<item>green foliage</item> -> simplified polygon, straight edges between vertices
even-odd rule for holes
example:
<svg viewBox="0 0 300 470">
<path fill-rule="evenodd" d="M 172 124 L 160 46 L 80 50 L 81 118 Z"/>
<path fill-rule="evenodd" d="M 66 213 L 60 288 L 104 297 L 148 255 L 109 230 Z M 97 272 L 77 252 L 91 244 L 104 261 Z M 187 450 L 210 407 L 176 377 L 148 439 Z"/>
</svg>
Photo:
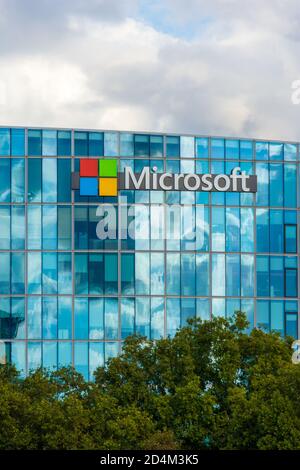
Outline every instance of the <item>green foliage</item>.
<svg viewBox="0 0 300 470">
<path fill-rule="evenodd" d="M 26 379 L 21 380 L 13 366 L 0 366 L 0 449 L 154 449 L 300 449 L 300 402 L 297 397 L 300 386 L 300 366 L 291 363 L 291 339 L 281 339 L 276 333 L 267 334 L 259 330 L 246 334 L 247 323 L 243 314 L 239 313 L 232 319 L 216 318 L 209 322 L 194 318 L 172 338 L 152 341 L 142 337 L 133 336 L 126 339 L 122 355 L 109 361 L 106 367 L 96 370 L 94 382 L 85 382 L 82 376 L 71 368 L 65 368 L 52 372 L 41 369 L 31 373 Z"/>
</svg>

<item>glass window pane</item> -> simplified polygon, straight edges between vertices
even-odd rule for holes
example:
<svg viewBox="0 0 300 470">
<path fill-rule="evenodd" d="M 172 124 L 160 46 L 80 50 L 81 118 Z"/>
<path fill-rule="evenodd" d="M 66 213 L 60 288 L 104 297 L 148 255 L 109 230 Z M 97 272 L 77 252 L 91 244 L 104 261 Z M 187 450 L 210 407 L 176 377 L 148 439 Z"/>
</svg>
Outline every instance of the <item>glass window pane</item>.
<svg viewBox="0 0 300 470">
<path fill-rule="evenodd" d="M 72 297 L 58 297 L 58 338 L 63 340 L 72 338 Z"/>
<path fill-rule="evenodd" d="M 60 156 L 70 156 L 71 154 L 71 131 L 58 131 L 57 136 L 57 155 Z"/>
<path fill-rule="evenodd" d="M 267 332 L 270 330 L 269 306 L 269 301 L 257 301 L 257 312 L 256 310 L 257 318 L 257 327 Z"/>
<path fill-rule="evenodd" d="M 43 339 L 56 339 L 57 337 L 57 297 L 43 297 L 43 313 L 42 317 Z"/>
<path fill-rule="evenodd" d="M 203 159 L 207 159 L 208 157 L 208 138 L 206 138 L 196 137 L 196 157 L 200 159 L 203 158 Z"/>
<path fill-rule="evenodd" d="M 41 257 L 41 253 L 30 252 L 29 251 L 27 255 L 28 257 L 28 262 L 27 260 L 28 266 L 27 272 L 28 284 L 28 293 L 31 294 L 40 294 L 41 292 L 41 272 L 42 268 Z"/>
<path fill-rule="evenodd" d="M 88 332 L 88 298 L 75 298 L 74 305 L 74 335 L 75 339 L 87 339 L 89 335 Z"/>
<path fill-rule="evenodd" d="M 134 155 L 134 151 L 133 134 L 125 133 L 120 133 L 120 155 L 126 157 L 130 157 Z"/>
<path fill-rule="evenodd" d="M 94 373 L 97 368 L 105 366 L 104 365 L 104 343 L 90 342 L 89 345 L 89 368 L 90 380 L 92 380 L 93 376 Z"/>
<path fill-rule="evenodd" d="M 213 138 L 211 140 L 211 158 L 214 159 L 224 159 L 225 155 L 225 151 L 224 140 L 225 139 Z"/>
<path fill-rule="evenodd" d="M 98 132 L 89 132 L 89 156 L 102 156 L 104 155 L 103 134 L 104 133 Z"/>
<path fill-rule="evenodd" d="M 180 157 L 180 140 L 179 136 L 167 136 L 166 139 L 166 156 L 169 157 Z"/>
<path fill-rule="evenodd" d="M 74 142 L 75 152 L 75 156 L 88 156 L 88 133 L 86 132 L 75 131 L 74 134 Z"/>
<path fill-rule="evenodd" d="M 41 301 L 41 297 L 35 297 L 29 296 L 27 300 L 27 321 L 28 339 L 41 339 L 42 330 Z"/>
<path fill-rule="evenodd" d="M 28 249 L 41 249 L 41 206 L 35 205 L 28 205 L 27 211 L 28 227 Z"/>
<path fill-rule="evenodd" d="M 41 367 L 42 363 L 41 344 L 40 342 L 29 342 L 28 345 L 28 372 L 36 369 L 40 367 Z"/>
<path fill-rule="evenodd" d="M 12 253 L 11 256 L 11 293 L 14 294 L 24 294 L 25 290 L 24 281 L 25 283 L 25 272 L 24 253 Z"/>
<path fill-rule="evenodd" d="M 284 277 L 283 270 L 283 261 L 282 257 L 270 257 L 270 296 L 273 297 L 280 297 L 284 296 L 284 282 L 283 275 Z"/>
<path fill-rule="evenodd" d="M 11 129 L 11 155 L 14 156 L 24 156 L 25 154 L 25 130 L 16 128 L 17 129 Z"/>
<path fill-rule="evenodd" d="M 297 205 L 297 192 L 296 179 L 297 181 L 296 165 L 294 164 L 285 164 L 284 167 L 284 206 L 287 207 L 296 207 Z"/>
<path fill-rule="evenodd" d="M 28 158 L 28 202 L 41 202 L 42 186 L 42 160 L 38 159 Z"/>
<path fill-rule="evenodd" d="M 2 158 L 4 159 L 0 159 L 0 202 L 10 202 L 11 198 L 10 187 L 11 176 L 10 163 L 11 165 L 10 159 Z"/>
<path fill-rule="evenodd" d="M 257 274 L 257 296 L 260 297 L 268 297 L 269 295 L 269 257 L 263 256 L 257 256 L 256 264 Z"/>
<path fill-rule="evenodd" d="M 251 141 L 241 140 L 240 143 L 240 159 L 243 160 L 252 160 L 253 154 L 253 142 Z"/>
<path fill-rule="evenodd" d="M 196 257 L 196 295 L 199 296 L 208 296 L 209 294 L 209 255 L 207 254 L 197 254 Z"/>
<path fill-rule="evenodd" d="M 122 299 L 121 300 L 121 338 L 124 339 L 128 336 L 134 334 L 135 324 L 134 326 L 135 320 L 135 299 L 129 298 L 124 298 Z"/>
<path fill-rule="evenodd" d="M 297 297 L 297 269 L 291 268 L 286 268 L 285 271 L 285 296 L 288 297 Z"/>
<path fill-rule="evenodd" d="M 291 144 L 285 143 L 284 146 L 284 160 L 289 161 L 296 161 L 297 159 L 297 144 Z"/>
<path fill-rule="evenodd" d="M 134 294 L 135 276 L 135 272 L 134 268 L 135 264 L 134 256 L 136 255 L 130 254 L 123 254 L 121 258 L 121 286 L 122 294 L 129 295 L 130 295 Z"/>
<path fill-rule="evenodd" d="M 104 298 L 90 298 L 89 301 L 89 338 L 97 340 L 104 338 Z"/>
<path fill-rule="evenodd" d="M 163 157 L 163 136 L 155 135 L 151 135 L 150 138 L 150 156 L 152 157 L 156 157 L 158 158 Z"/>
<path fill-rule="evenodd" d="M 213 254 L 212 257 L 212 295 L 215 296 L 224 296 L 225 294 L 225 255 L 221 254 Z"/>
<path fill-rule="evenodd" d="M 9 156 L 10 154 L 10 129 L 8 129 L 0 128 L 0 156 Z"/>
<path fill-rule="evenodd" d="M 105 304 L 104 308 L 105 320 L 105 338 L 108 339 L 117 339 L 118 337 L 118 299 L 116 298 L 105 298 L 104 300 Z"/>
<path fill-rule="evenodd" d="M 42 233 L 43 245 L 43 249 L 57 249 L 57 206 L 52 205 L 44 205 L 42 208 L 42 218 L 43 222 L 42 227 L 43 231 Z"/>
<path fill-rule="evenodd" d="M 10 206 L 4 206 L 0 205 L 0 249 L 10 249 L 10 230 L 11 226 L 10 221 Z"/>
<path fill-rule="evenodd" d="M 180 141 L 180 154 L 182 158 L 195 158 L 195 142 L 194 137 L 185 136 L 181 136 Z"/>
<path fill-rule="evenodd" d="M 23 203 L 25 196 L 25 163 L 24 159 L 20 159 L 12 158 L 11 161 L 11 202 Z"/>
<path fill-rule="evenodd" d="M 151 300 L 151 339 L 158 339 L 164 336 L 164 299 L 161 297 L 152 297 Z"/>
<path fill-rule="evenodd" d="M 104 136 L 104 156 L 117 156 L 119 152 L 118 151 L 118 133 L 114 132 L 109 133 L 105 131 Z"/>
<path fill-rule="evenodd" d="M 72 343 L 70 342 L 59 342 L 58 345 L 58 367 L 67 367 L 71 365 L 72 365 Z"/>
<path fill-rule="evenodd" d="M 57 202 L 71 202 L 71 159 L 59 159 L 57 162 Z"/>
<path fill-rule="evenodd" d="M 41 156 L 42 154 L 42 134 L 41 130 L 35 129 L 29 129 L 28 132 L 28 155 L 31 156 Z"/>
<path fill-rule="evenodd" d="M 43 202 L 57 202 L 57 160 L 55 159 L 46 158 L 42 160 L 42 169 L 43 179 L 42 177 L 43 185 Z"/>
<path fill-rule="evenodd" d="M 83 375 L 84 379 L 88 381 L 89 375 L 88 354 L 88 343 L 86 342 L 75 342 L 74 345 L 74 365 L 77 371 L 78 372 Z"/>
<path fill-rule="evenodd" d="M 54 130 L 43 130 L 42 133 L 42 152 L 43 156 L 56 156 L 57 154 L 57 132 Z"/>
<path fill-rule="evenodd" d="M 297 251 L 297 226 L 296 224 L 294 225 L 286 225 L 284 226 L 285 240 L 285 252 L 288 253 L 296 253 Z"/>
</svg>

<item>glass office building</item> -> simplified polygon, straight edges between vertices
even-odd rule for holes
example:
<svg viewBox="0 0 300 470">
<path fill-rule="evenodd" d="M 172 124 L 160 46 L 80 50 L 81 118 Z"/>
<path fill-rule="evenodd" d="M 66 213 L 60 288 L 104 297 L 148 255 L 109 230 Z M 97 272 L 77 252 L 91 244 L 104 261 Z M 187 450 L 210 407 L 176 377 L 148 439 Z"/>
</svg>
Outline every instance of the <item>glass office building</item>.
<svg viewBox="0 0 300 470">
<path fill-rule="evenodd" d="M 0 132 L 0 357 L 1 363 L 12 362 L 24 373 L 39 366 L 54 367 L 72 364 L 87 378 L 108 358 L 120 352 L 124 338 L 135 332 L 154 339 L 173 334 L 193 315 L 208 320 L 212 315 L 229 317 L 236 309 L 246 312 L 250 326 L 298 337 L 299 295 L 298 291 L 299 157 L 299 143 L 223 138 L 216 137 L 59 129 L 2 128 Z M 257 193 L 122 190 L 117 197 L 80 196 L 79 191 L 72 190 L 71 174 L 79 169 L 80 158 L 117 159 L 120 173 L 127 166 L 139 172 L 146 166 L 155 167 L 159 172 L 182 173 L 229 173 L 236 165 L 249 174 L 257 175 Z M 141 212 L 144 217 L 142 239 L 125 238 L 119 229 L 117 239 L 98 239 L 96 231 L 98 221 L 97 208 L 104 203 L 116 205 L 119 221 L 124 208 L 133 205 L 135 213 Z M 164 211 L 171 204 L 179 205 L 182 212 L 189 211 L 189 228 L 177 223 L 178 240 L 154 237 L 154 231 L 168 231 L 169 227 L 164 225 Z M 187 235 L 197 226 L 201 227 L 201 236 L 191 240 Z"/>
</svg>

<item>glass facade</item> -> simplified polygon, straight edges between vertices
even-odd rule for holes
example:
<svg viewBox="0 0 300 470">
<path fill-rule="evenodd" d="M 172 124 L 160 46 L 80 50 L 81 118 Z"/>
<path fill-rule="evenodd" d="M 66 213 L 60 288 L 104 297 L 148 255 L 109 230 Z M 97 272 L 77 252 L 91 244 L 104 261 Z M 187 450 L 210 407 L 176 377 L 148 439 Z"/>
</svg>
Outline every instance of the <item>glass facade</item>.
<svg viewBox="0 0 300 470">
<path fill-rule="evenodd" d="M 12 361 L 24 374 L 38 366 L 55 367 L 72 364 L 87 378 L 91 377 L 95 368 L 120 352 L 124 338 L 135 332 L 154 339 L 173 334 L 193 316 L 209 319 L 212 315 L 229 317 L 237 310 L 245 311 L 251 328 L 256 327 L 298 337 L 299 283 L 298 279 L 299 171 L 299 149 L 297 143 L 272 142 L 241 139 L 102 131 L 5 128 L 0 128 L 0 345 L 2 362 Z M 229 173 L 236 166 L 258 178 L 258 193 L 123 190 L 115 197 L 81 196 L 71 189 L 71 173 L 79 170 L 81 157 L 102 159 L 114 157 L 118 160 L 118 172 L 129 166 L 138 173 L 147 165 L 159 172 L 182 173 Z M 98 207 L 108 202 L 114 205 L 117 215 L 116 239 L 100 239 L 97 235 Z M 144 235 L 136 239 L 124 236 L 122 217 L 129 204 L 134 217 L 133 230 Z M 165 214 L 173 204 L 177 206 L 179 212 L 165 224 Z M 167 237 L 174 230 L 178 238 Z"/>
</svg>

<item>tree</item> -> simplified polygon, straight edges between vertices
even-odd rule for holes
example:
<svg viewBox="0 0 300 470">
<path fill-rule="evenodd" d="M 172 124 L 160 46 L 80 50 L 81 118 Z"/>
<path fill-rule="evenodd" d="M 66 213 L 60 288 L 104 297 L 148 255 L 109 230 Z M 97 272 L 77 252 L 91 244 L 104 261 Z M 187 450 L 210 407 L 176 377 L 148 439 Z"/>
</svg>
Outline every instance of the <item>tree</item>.
<svg viewBox="0 0 300 470">
<path fill-rule="evenodd" d="M 125 340 L 122 354 L 116 358 L 110 359 L 105 367 L 97 369 L 94 382 L 85 382 L 82 376 L 71 368 L 65 368 L 52 372 L 41 369 L 33 372 L 26 378 L 21 380 L 15 368 L 8 366 L 0 367 L 0 449 L 198 449 L 300 449 L 300 405 L 297 394 L 300 384 L 300 366 L 291 363 L 291 338 L 282 339 L 277 333 L 265 333 L 256 329 L 247 335 L 247 324 L 244 314 L 238 313 L 231 319 L 215 318 L 211 321 L 192 320 L 173 337 L 155 341 L 139 336 L 131 336 Z"/>
</svg>

